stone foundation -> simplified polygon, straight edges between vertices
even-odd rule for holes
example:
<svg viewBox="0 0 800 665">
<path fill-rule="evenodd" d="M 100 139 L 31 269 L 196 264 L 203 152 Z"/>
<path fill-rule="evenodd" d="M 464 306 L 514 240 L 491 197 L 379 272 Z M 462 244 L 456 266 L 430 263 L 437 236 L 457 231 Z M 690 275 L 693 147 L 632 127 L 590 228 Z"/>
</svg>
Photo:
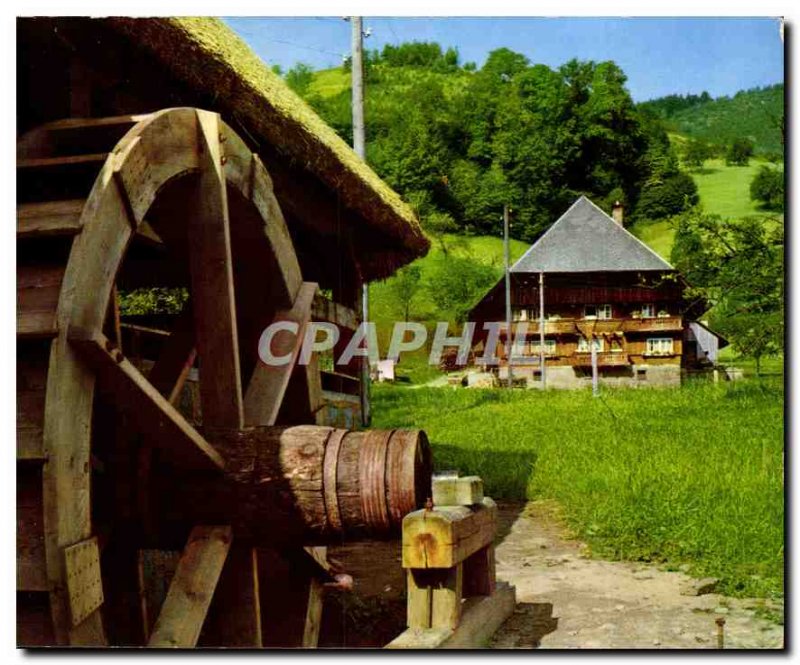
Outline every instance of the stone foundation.
<svg viewBox="0 0 800 665">
<path fill-rule="evenodd" d="M 620 367 L 600 367 L 599 372 L 599 382 L 601 386 L 618 387 L 677 387 L 681 385 L 681 369 L 679 365 L 647 365 L 643 364 Z M 577 368 L 570 366 L 546 366 L 546 387 L 554 389 L 571 389 L 590 388 L 592 384 L 591 368 Z M 515 380 L 525 379 L 528 388 L 542 388 L 538 368 L 520 366 L 512 368 Z M 507 378 L 507 368 L 501 367 L 499 371 L 501 380 Z"/>
</svg>

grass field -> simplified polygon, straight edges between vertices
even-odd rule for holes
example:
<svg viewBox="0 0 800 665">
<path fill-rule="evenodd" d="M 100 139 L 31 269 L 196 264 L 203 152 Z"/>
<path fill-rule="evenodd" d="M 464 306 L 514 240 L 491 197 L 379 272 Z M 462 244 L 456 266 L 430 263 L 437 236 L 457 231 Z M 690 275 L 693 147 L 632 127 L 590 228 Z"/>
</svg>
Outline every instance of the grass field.
<svg viewBox="0 0 800 665">
<path fill-rule="evenodd" d="M 762 160 L 752 160 L 748 166 L 727 166 L 723 160 L 717 159 L 707 161 L 702 170 L 689 171 L 697 185 L 701 204 L 707 212 L 729 218 L 742 217 L 752 215 L 773 215 L 762 211 L 749 197 L 750 183 L 761 166 L 768 163 Z M 665 259 L 669 260 L 675 232 L 671 220 L 644 221 L 633 225 L 629 230 Z"/>
<path fill-rule="evenodd" d="M 587 391 L 518 391 L 429 388 L 412 389 L 379 385 L 374 388 L 374 427 L 423 427 L 431 439 L 436 467 L 483 476 L 488 494 L 496 498 L 545 498 L 558 500 L 571 528 L 600 556 L 659 562 L 672 566 L 689 563 L 691 575 L 719 577 L 724 594 L 780 597 L 783 587 L 783 389 L 780 379 L 747 380 L 734 384 L 690 383 L 677 390 L 609 390 L 598 400 Z"/>
</svg>

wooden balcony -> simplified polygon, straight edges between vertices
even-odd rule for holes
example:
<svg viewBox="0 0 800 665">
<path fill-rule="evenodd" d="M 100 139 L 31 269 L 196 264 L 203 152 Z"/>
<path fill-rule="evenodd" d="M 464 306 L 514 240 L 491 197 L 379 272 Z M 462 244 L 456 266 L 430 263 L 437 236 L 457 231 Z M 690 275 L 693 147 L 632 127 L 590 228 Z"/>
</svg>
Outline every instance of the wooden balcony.
<svg viewBox="0 0 800 665">
<path fill-rule="evenodd" d="M 600 352 L 596 354 L 597 356 L 597 363 L 599 367 L 628 366 L 631 364 L 628 354 L 623 352 Z M 592 361 L 590 352 L 577 352 L 572 357 L 572 365 L 578 367 L 591 367 Z"/>
<path fill-rule="evenodd" d="M 575 321 L 570 319 L 565 320 L 545 321 L 545 334 L 571 334 L 576 332 Z M 534 321 L 516 321 L 512 322 L 512 329 L 515 336 L 522 323 L 527 325 L 527 335 L 539 335 L 539 320 Z M 507 332 L 507 325 L 501 322 L 500 329 L 500 338 L 506 337 Z"/>
<path fill-rule="evenodd" d="M 682 317 L 666 317 L 633 319 L 624 320 L 623 331 L 628 332 L 647 332 L 670 331 L 681 331 L 683 328 L 683 322 Z"/>
</svg>

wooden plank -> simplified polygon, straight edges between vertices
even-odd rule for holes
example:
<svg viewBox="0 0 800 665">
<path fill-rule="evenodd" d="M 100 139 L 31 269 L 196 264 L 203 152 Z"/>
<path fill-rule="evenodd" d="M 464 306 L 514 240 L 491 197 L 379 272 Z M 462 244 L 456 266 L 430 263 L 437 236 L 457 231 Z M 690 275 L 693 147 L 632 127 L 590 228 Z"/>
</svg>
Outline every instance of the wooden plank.
<svg viewBox="0 0 800 665">
<path fill-rule="evenodd" d="M 78 234 L 81 229 L 81 216 L 85 201 L 81 199 L 70 199 L 72 200 L 52 201 L 40 203 L 25 203 L 17 205 L 17 238 L 25 238 L 52 236 L 66 236 Z"/>
<path fill-rule="evenodd" d="M 429 629 L 410 628 L 387 645 L 386 649 L 468 649 L 485 648 L 490 638 L 513 612 L 516 604 L 515 588 L 505 583 L 499 583 L 497 589 L 491 596 L 470 598 L 465 601 L 459 625 L 454 629 L 447 628 Z"/>
<path fill-rule="evenodd" d="M 242 648 L 260 648 L 264 645 L 262 641 L 261 618 L 257 551 L 254 547 L 233 545 L 229 553 L 219 581 L 209 613 L 207 633 L 204 637 L 203 645 Z"/>
<path fill-rule="evenodd" d="M 469 507 L 464 506 L 442 507 L 431 510 L 422 510 L 411 513 L 403 519 L 403 544 L 402 565 L 406 568 L 451 568 L 478 550 L 493 542 L 496 530 L 496 505 L 492 499 L 485 497 L 481 505 Z"/>
<path fill-rule="evenodd" d="M 464 562 L 464 593 L 465 597 L 480 595 L 483 596 L 490 595 L 494 592 L 496 585 L 494 544 L 490 544 L 471 555 Z"/>
<path fill-rule="evenodd" d="M 80 164 L 92 164 L 96 163 L 99 167 L 106 159 L 109 153 L 89 153 L 91 154 L 74 155 L 51 157 L 42 157 L 22 159 L 17 160 L 17 169 L 24 169 L 49 168 L 55 167 L 77 165 Z"/>
<path fill-rule="evenodd" d="M 454 628 L 458 626 L 461 615 L 463 592 L 463 563 L 458 563 L 453 567 L 441 573 L 441 579 L 433 586 L 431 602 L 431 628 Z"/>
<path fill-rule="evenodd" d="M 17 475 L 17 496 L 16 505 L 17 527 L 17 591 L 47 591 L 50 587 L 47 577 L 44 537 L 43 515 L 42 478 L 40 467 L 18 468 Z"/>
<path fill-rule="evenodd" d="M 150 443 L 158 446 L 183 468 L 208 469 L 224 469 L 224 461 L 220 455 L 147 380 L 104 336 L 98 333 L 92 334 L 71 327 L 69 334 L 69 340 L 95 370 L 100 391 L 110 397 L 119 408 L 131 414 L 133 420 L 149 438 Z"/>
<path fill-rule="evenodd" d="M 435 506 L 469 506 L 481 504 L 484 498 L 483 489 L 483 480 L 477 476 L 467 476 L 465 477 L 434 477 L 432 481 L 432 499 Z"/>
<path fill-rule="evenodd" d="M 321 293 L 317 293 L 314 299 L 312 310 L 312 316 L 313 320 L 333 323 L 340 327 L 352 330 L 355 330 L 358 326 L 359 318 L 354 310 L 327 298 Z"/>
<path fill-rule="evenodd" d="M 273 338 L 271 346 L 272 353 L 277 356 L 289 355 L 289 363 L 280 366 L 268 365 L 259 359 L 248 386 L 244 404 L 246 426 L 273 425 L 275 423 L 304 339 L 306 326 L 310 320 L 312 303 L 318 284 L 305 282 L 301 287 L 293 307 L 287 311 L 281 311 L 277 313 L 274 320 L 296 323 L 298 327 L 297 335 L 287 331 L 279 331 Z"/>
<path fill-rule="evenodd" d="M 153 628 L 166 598 L 172 580 L 181 557 L 181 552 L 168 550 L 148 550 L 138 550 L 138 588 L 142 623 L 145 642 L 149 641 Z"/>
<path fill-rule="evenodd" d="M 220 128 L 218 114 L 197 110 L 200 147 L 200 174 L 195 195 L 189 203 L 188 226 L 189 255 L 191 276 L 191 291 L 195 321 L 196 342 L 200 361 L 200 389 L 204 426 L 240 428 L 244 426 L 242 388 L 239 354 L 226 187 L 221 159 L 219 138 Z"/>
<path fill-rule="evenodd" d="M 232 537 L 232 529 L 226 526 L 198 526 L 193 529 L 180 560 L 148 645 L 154 647 L 190 648 L 196 645 L 218 581 L 228 554 Z"/>
<path fill-rule="evenodd" d="M 56 317 L 64 271 L 64 265 L 18 265 L 17 270 L 17 338 L 32 338 L 51 337 L 58 333 Z"/>
<path fill-rule="evenodd" d="M 432 588 L 430 582 L 430 572 L 417 569 L 409 569 L 406 576 L 407 582 L 407 624 L 409 628 L 415 629 L 430 628 L 432 615 Z"/>
<path fill-rule="evenodd" d="M 42 387 L 36 390 L 17 391 L 17 426 L 16 430 L 17 444 L 17 460 L 44 461 L 43 438 L 45 391 Z"/>
<path fill-rule="evenodd" d="M 324 590 L 323 583 L 314 577 L 310 577 L 308 600 L 305 619 L 302 641 L 302 648 L 317 648 L 321 624 L 324 595 Z"/>
</svg>

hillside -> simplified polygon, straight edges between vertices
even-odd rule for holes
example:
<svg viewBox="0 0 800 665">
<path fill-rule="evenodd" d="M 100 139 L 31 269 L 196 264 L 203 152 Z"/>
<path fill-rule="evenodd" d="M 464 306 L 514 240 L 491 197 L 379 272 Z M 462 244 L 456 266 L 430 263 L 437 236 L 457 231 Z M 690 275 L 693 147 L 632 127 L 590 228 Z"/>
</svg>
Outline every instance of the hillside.
<svg viewBox="0 0 800 665">
<path fill-rule="evenodd" d="M 691 95 L 687 96 L 673 95 L 640 103 L 639 108 L 650 110 L 663 120 L 668 130 L 719 145 L 727 145 L 737 138 L 748 137 L 755 143 L 756 153 L 783 153 L 781 126 L 784 115 L 784 84 L 741 91 L 731 97 L 725 96 L 712 99 L 706 94 L 698 96 Z"/>
</svg>

